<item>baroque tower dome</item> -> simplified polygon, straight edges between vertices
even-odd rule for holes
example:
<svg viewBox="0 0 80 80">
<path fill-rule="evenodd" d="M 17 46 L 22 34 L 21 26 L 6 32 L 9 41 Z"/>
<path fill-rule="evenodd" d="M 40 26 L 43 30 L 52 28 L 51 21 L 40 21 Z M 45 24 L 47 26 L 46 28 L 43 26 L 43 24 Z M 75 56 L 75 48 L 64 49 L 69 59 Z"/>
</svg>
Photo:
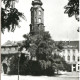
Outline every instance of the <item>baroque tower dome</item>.
<svg viewBox="0 0 80 80">
<path fill-rule="evenodd" d="M 33 2 L 32 0 L 32 5 L 42 5 L 42 4 L 41 0 L 34 0 Z"/>
</svg>

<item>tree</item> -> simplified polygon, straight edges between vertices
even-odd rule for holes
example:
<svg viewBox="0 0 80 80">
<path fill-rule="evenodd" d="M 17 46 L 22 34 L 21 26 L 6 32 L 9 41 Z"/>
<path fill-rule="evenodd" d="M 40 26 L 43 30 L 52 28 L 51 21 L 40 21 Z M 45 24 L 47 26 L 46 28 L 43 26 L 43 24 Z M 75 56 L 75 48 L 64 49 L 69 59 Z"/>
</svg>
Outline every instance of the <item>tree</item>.
<svg viewBox="0 0 80 80">
<path fill-rule="evenodd" d="M 10 67 L 9 65 L 10 71 L 7 73 L 11 75 L 16 74 L 17 76 L 18 72 L 18 68 L 19 70 L 19 74 L 23 75 L 26 74 L 27 74 L 26 71 L 28 67 L 27 68 L 28 61 L 26 57 L 25 58 L 25 54 L 21 54 L 20 58 L 19 56 L 19 53 L 16 53 L 15 56 L 14 54 L 10 60 Z M 18 64 L 19 62 L 19 66 Z"/>
<path fill-rule="evenodd" d="M 8 29 L 8 31 L 12 31 L 13 32 L 15 30 L 16 26 L 20 27 L 19 23 L 20 21 L 20 17 L 26 20 L 24 14 L 23 13 L 18 11 L 19 10 L 14 7 L 15 6 L 15 2 L 18 0 L 2 0 L 2 4 L 3 3 L 5 7 L 3 8 L 2 6 L 1 11 L 1 32 L 4 33 L 5 29 Z"/>
<path fill-rule="evenodd" d="M 58 41 L 60 42 L 56 42 L 56 47 L 58 51 L 60 51 L 64 48 L 64 44 L 65 45 L 63 41 Z"/>
<path fill-rule="evenodd" d="M 38 34 L 32 35 L 28 34 L 27 36 L 26 33 L 23 37 L 26 39 L 24 45 L 26 45 L 26 49 L 28 49 L 32 56 L 32 54 L 36 54 L 34 55 L 36 56 L 38 60 L 43 58 L 44 59 L 45 60 L 49 58 L 51 53 L 52 53 L 54 46 L 54 42 L 51 38 L 50 34 L 47 32 L 43 32 L 43 34 Z M 42 57 L 46 57 L 44 58 Z M 29 45 L 29 46 L 28 47 L 28 45 Z M 44 55 L 45 56 L 43 56 L 43 55 Z"/>
<path fill-rule="evenodd" d="M 79 21 L 79 0 L 69 0 L 68 4 L 63 8 L 65 8 L 65 12 L 63 13 L 67 13 L 69 17 L 73 17 L 71 16 L 75 15 L 76 20 Z"/>
<path fill-rule="evenodd" d="M 26 50 L 28 50 L 31 54 L 31 56 L 37 56 L 35 57 L 39 60 L 49 60 L 52 55 L 52 52 L 55 51 L 56 48 L 59 52 L 60 51 L 63 49 L 64 43 L 62 41 L 56 42 L 53 40 L 52 40 L 50 35 L 49 32 L 43 32 L 43 34 L 37 34 L 33 35 L 27 34 L 26 36 L 26 34 L 22 36 L 26 39 L 25 40 L 23 45 L 25 46 L 22 46 L 26 48 Z"/>
<path fill-rule="evenodd" d="M 67 13 L 69 17 L 75 16 L 75 18 L 78 22 L 79 20 L 79 0 L 69 0 L 68 4 L 63 8 L 65 8 L 65 12 L 63 13 Z M 80 28 L 79 26 L 77 31 L 80 32 Z"/>
<path fill-rule="evenodd" d="M 22 63 L 23 63 L 21 67 L 19 68 L 22 69 L 23 69 L 23 70 L 19 71 L 23 74 L 27 74 L 36 75 L 53 75 L 56 68 L 57 72 L 60 70 L 63 70 L 67 68 L 67 69 L 69 68 L 67 64 L 61 57 L 57 54 L 53 56 L 52 52 L 55 51 L 56 48 L 60 50 L 61 49 L 63 49 L 63 43 L 61 41 L 57 43 L 51 39 L 50 34 L 48 32 L 44 32 L 44 34 L 34 34 L 36 35 L 26 34 L 22 36 L 26 39 L 20 44 L 18 45 L 22 47 L 21 48 L 20 50 L 22 50 L 25 46 L 26 50 L 27 50 L 29 51 L 31 55 L 31 59 L 27 62 L 27 60 L 25 61 L 24 59 Z M 12 72 L 16 72 L 13 70 L 17 68 L 15 65 L 12 69 L 12 65 L 11 64 Z M 36 61 L 32 60 L 36 57 Z M 13 62 L 16 61 L 14 57 L 14 60 L 12 60 Z M 25 72 L 24 70 L 24 67 L 25 68 Z M 67 65 L 67 67 L 65 66 L 66 65 Z M 65 63 L 65 65 L 63 64 Z M 37 65 L 37 69 L 36 67 Z"/>
<path fill-rule="evenodd" d="M 59 70 L 61 70 L 65 71 L 63 70 L 67 71 L 71 71 L 71 65 L 66 62 L 61 56 L 55 53 L 56 54 L 52 55 L 51 60 L 52 58 L 52 65 L 55 69 L 56 71 L 57 69 L 57 75 Z"/>
</svg>

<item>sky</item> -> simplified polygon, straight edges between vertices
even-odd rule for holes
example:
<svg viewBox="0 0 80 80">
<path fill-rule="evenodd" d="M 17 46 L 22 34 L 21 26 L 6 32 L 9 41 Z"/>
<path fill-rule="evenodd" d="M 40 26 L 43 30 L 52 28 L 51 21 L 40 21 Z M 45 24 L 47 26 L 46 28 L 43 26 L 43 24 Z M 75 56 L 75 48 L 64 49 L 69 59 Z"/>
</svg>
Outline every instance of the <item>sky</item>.
<svg viewBox="0 0 80 80">
<path fill-rule="evenodd" d="M 68 3 L 68 0 L 42 0 L 43 4 L 42 6 L 44 9 L 44 21 L 45 31 L 49 31 L 49 32 L 51 35 L 52 39 L 56 41 L 65 40 L 79 40 L 79 32 L 78 34 L 77 30 L 79 26 L 78 24 L 79 24 L 77 20 L 76 21 L 74 16 L 70 18 L 69 18 L 67 14 L 64 14 L 65 8 L 64 10 L 64 6 Z M 23 36 L 24 34 L 28 34 L 30 30 L 30 26 L 29 26 L 31 22 L 31 16 L 30 9 L 32 6 L 31 4 L 33 0 L 19 0 L 19 2 L 15 4 L 15 6 L 20 12 L 24 13 L 25 17 L 26 17 L 27 21 L 26 21 L 22 19 L 21 18 L 20 26 L 22 27 L 18 28 L 15 28 L 17 29 L 13 32 L 8 32 L 6 29 L 3 35 L 1 32 L 1 44 L 3 44 L 9 40 L 12 41 L 19 41 L 24 40 Z"/>
</svg>

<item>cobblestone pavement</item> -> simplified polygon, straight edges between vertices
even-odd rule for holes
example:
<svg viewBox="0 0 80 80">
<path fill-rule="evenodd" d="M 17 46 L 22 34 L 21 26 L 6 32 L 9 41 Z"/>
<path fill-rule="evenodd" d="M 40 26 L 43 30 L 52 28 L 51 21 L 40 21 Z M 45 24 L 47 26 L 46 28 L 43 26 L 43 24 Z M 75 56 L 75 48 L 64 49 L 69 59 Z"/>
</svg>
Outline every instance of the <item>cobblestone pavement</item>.
<svg viewBox="0 0 80 80">
<path fill-rule="evenodd" d="M 68 72 L 70 73 L 67 73 L 64 75 L 50 76 L 52 77 L 42 76 L 19 76 L 19 80 L 79 80 L 79 73 L 77 72 L 72 72 L 74 73 Z M 18 80 L 18 76 L 16 75 L 12 75 L 12 76 L 1 74 L 1 80 Z"/>
</svg>

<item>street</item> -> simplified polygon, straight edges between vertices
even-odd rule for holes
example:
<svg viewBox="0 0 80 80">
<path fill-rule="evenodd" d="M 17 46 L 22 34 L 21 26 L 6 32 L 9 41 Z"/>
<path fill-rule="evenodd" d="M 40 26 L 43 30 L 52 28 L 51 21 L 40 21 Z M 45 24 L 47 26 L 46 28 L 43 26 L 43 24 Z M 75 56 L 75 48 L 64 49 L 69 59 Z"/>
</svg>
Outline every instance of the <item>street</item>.
<svg viewBox="0 0 80 80">
<path fill-rule="evenodd" d="M 80 73 L 76 72 L 71 73 L 73 72 L 69 72 L 63 75 L 58 75 L 49 77 L 47 76 L 21 76 L 20 74 L 19 79 L 20 80 L 79 80 L 79 74 Z M 18 75 L 10 75 L 12 76 L 9 75 L 1 74 L 1 80 L 18 80 Z"/>
</svg>

